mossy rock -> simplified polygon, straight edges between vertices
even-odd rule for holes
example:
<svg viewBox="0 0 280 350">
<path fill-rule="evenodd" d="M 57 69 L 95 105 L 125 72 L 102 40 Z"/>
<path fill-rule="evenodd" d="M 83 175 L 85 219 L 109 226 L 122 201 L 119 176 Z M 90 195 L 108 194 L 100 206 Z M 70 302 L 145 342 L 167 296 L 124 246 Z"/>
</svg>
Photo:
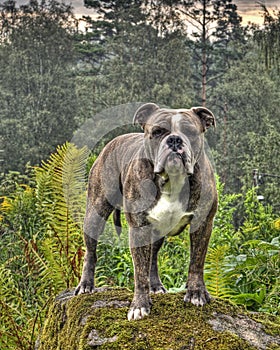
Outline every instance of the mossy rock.
<svg viewBox="0 0 280 350">
<path fill-rule="evenodd" d="M 87 295 L 73 296 L 73 291 L 67 291 L 58 296 L 50 308 L 40 338 L 37 343 L 36 350 L 92 350 L 117 349 L 142 350 L 146 349 L 157 350 L 227 350 L 280 349 L 280 318 L 258 313 L 248 313 L 243 309 L 223 300 L 214 300 L 208 305 L 201 308 L 183 302 L 183 293 L 171 294 L 160 294 L 152 296 L 153 304 L 151 314 L 142 320 L 128 322 L 126 317 L 133 294 L 126 289 L 116 289 L 104 288 L 93 294 Z"/>
</svg>

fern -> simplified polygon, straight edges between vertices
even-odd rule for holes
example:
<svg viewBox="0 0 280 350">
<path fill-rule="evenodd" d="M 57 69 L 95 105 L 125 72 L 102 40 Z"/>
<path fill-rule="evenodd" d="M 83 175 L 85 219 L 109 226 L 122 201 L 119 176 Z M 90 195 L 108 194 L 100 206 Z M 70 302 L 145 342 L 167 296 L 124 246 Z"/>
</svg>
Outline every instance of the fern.
<svg viewBox="0 0 280 350">
<path fill-rule="evenodd" d="M 238 276 L 235 287 L 237 292 L 233 299 L 236 303 L 245 305 L 249 307 L 253 310 L 269 310 L 269 312 L 279 313 L 279 304 L 280 302 L 279 293 L 275 292 L 279 286 L 280 260 L 279 250 L 280 246 L 280 242 L 279 237 L 275 237 L 269 242 L 257 239 L 249 240 L 240 247 L 241 254 L 232 258 L 231 264 L 233 268 Z M 269 301 L 273 305 L 275 305 L 275 308 L 269 306 Z"/>
<path fill-rule="evenodd" d="M 224 245 L 219 247 L 214 248 L 210 248 L 207 257 L 205 267 L 205 279 L 207 287 L 210 293 L 213 297 L 226 299 L 230 299 L 233 295 L 233 291 L 228 287 L 231 283 L 232 278 L 230 273 L 226 270 L 226 254 L 229 248 L 227 245 Z"/>
<path fill-rule="evenodd" d="M 9 269 L 3 264 L 0 267 L 0 312 L 1 316 L 0 331 L 0 349 L 8 349 L 13 348 L 23 350 L 29 348 L 30 344 L 29 343 L 28 330 L 27 326 L 30 314 L 26 313 L 27 308 L 21 290 L 17 286 L 17 282 Z"/>
<path fill-rule="evenodd" d="M 80 276 L 83 244 L 81 230 L 81 225 L 85 207 L 85 175 L 87 155 L 86 149 L 77 149 L 73 144 L 64 144 L 40 167 L 35 169 L 35 186 L 17 185 L 16 191 L 10 198 L 5 197 L 1 204 L 1 225 L 7 232 L 3 237 L 7 242 L 7 246 L 13 248 L 7 250 L 0 263 L 6 260 L 5 265 L 0 265 L 0 303 L 2 323 L 0 327 L 0 349 L 30 349 L 40 329 L 39 314 L 40 319 L 44 319 L 45 305 L 49 298 L 60 291 L 77 283 Z M 7 260 L 10 254 L 12 258 Z"/>
<path fill-rule="evenodd" d="M 275 284 L 269 294 L 267 296 L 265 304 L 262 306 L 261 311 L 264 311 L 273 313 L 276 315 L 280 315 L 280 278 L 279 276 Z"/>
<path fill-rule="evenodd" d="M 57 287 L 64 288 L 68 288 L 77 282 L 80 276 L 80 270 L 83 240 L 82 239 L 81 228 L 85 210 L 85 172 L 88 153 L 86 148 L 78 149 L 72 144 L 68 143 L 57 148 L 57 152 L 51 155 L 48 161 L 43 163 L 42 167 L 36 170 L 37 194 L 39 210 L 42 214 L 43 220 L 47 228 L 47 234 L 41 245 L 46 260 L 49 266 L 47 274 L 42 278 L 51 278 Z"/>
</svg>

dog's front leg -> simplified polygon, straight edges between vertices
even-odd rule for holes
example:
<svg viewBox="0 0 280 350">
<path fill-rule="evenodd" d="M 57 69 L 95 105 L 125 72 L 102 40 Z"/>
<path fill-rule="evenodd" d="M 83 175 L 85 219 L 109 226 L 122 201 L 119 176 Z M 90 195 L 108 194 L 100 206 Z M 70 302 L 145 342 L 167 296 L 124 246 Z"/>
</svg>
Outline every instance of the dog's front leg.
<svg viewBox="0 0 280 350">
<path fill-rule="evenodd" d="M 150 280 L 151 258 L 151 237 L 150 230 L 142 227 L 143 228 L 130 228 L 130 248 L 133 260 L 134 268 L 134 296 L 128 314 L 128 320 L 136 320 L 141 319 L 149 314 L 152 302 L 149 294 L 150 290 Z"/>
<path fill-rule="evenodd" d="M 203 271 L 206 253 L 211 231 L 209 232 L 207 228 L 208 224 L 206 224 L 199 228 L 197 231 L 190 234 L 191 238 L 191 250 L 190 263 L 188 275 L 187 286 L 187 291 L 184 300 L 193 304 L 197 306 L 202 306 L 205 304 L 210 302 L 210 296 L 206 288 L 204 281 L 204 275 Z"/>
<path fill-rule="evenodd" d="M 167 293 L 167 291 L 163 285 L 159 276 L 158 267 L 158 263 L 157 259 L 158 253 L 164 241 L 164 238 L 159 238 L 153 243 L 152 248 L 152 256 L 151 260 L 152 260 L 151 264 L 150 283 L 150 292 L 154 294 L 163 293 Z"/>
<path fill-rule="evenodd" d="M 190 264 L 189 268 L 187 284 L 187 292 L 184 299 L 186 302 L 190 302 L 197 306 L 202 306 L 210 302 L 210 296 L 206 288 L 204 280 L 204 266 L 208 245 L 212 230 L 214 215 L 216 208 L 217 204 L 214 202 L 212 209 L 209 214 L 205 222 L 201 225 L 199 229 L 194 232 L 191 232 L 190 236 L 191 246 Z"/>
</svg>

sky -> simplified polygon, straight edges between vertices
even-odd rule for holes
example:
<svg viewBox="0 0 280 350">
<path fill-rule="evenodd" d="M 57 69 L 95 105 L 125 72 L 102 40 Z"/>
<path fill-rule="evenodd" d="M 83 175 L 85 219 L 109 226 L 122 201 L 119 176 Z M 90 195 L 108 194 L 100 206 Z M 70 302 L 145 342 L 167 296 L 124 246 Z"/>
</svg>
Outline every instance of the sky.
<svg viewBox="0 0 280 350">
<path fill-rule="evenodd" d="M 247 24 L 249 21 L 253 22 L 257 24 L 262 24 L 263 20 L 261 15 L 260 6 L 258 5 L 256 0 L 232 0 L 237 5 L 239 12 L 243 19 L 243 24 Z M 84 0 L 65 0 L 66 3 L 71 3 L 74 8 L 74 12 L 78 18 L 84 15 L 93 15 L 93 9 L 88 9 L 84 7 Z M 264 3 L 268 9 L 272 10 L 278 8 L 280 11 L 280 0 L 260 0 L 259 2 Z M 17 0 L 17 4 L 23 4 L 28 2 L 28 0 Z M 4 0 L 0 0 L 0 4 L 4 2 Z"/>
<path fill-rule="evenodd" d="M 263 24 L 263 19 L 261 15 L 260 6 L 258 5 L 256 0 L 232 0 L 237 5 L 239 13 L 242 16 L 244 25 L 250 21 L 259 24 Z M 79 18 L 83 15 L 90 15 L 94 12 L 90 9 L 86 9 L 83 5 L 83 0 L 72 0 L 71 2 L 74 8 L 74 11 Z M 264 3 L 268 9 L 272 10 L 278 8 L 280 11 L 280 0 L 260 0 L 260 2 Z"/>
<path fill-rule="evenodd" d="M 245 24 L 249 22 L 249 21 L 254 23 L 261 24 L 263 23 L 263 20 L 260 9 L 260 5 L 258 5 L 257 1 L 253 0 L 250 1 L 246 0 L 233 0 L 233 2 L 237 5 L 239 13 L 242 17 L 244 25 Z M 265 0 L 267 1 L 262 0 L 261 2 L 270 10 L 274 10 L 278 8 L 280 11 L 280 0 Z"/>
</svg>

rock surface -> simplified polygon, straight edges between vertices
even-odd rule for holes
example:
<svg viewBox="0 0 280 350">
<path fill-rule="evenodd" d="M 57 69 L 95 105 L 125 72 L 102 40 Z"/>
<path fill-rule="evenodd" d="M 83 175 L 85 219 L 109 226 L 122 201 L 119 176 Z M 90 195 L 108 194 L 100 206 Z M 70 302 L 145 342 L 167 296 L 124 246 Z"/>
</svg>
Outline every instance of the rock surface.
<svg viewBox="0 0 280 350">
<path fill-rule="evenodd" d="M 36 350 L 90 350 L 94 349 L 165 350 L 264 350 L 269 349 L 280 350 L 280 318 L 258 313 L 248 313 L 243 309 L 221 300 L 214 300 L 207 306 L 198 308 L 192 305 L 183 303 L 183 293 L 153 295 L 153 305 L 151 314 L 146 319 L 128 322 L 126 316 L 133 294 L 125 289 L 116 289 L 102 288 L 97 292 L 90 295 L 73 296 L 73 291 L 64 292 L 56 298 L 48 313 L 40 338 L 37 343 Z"/>
</svg>

